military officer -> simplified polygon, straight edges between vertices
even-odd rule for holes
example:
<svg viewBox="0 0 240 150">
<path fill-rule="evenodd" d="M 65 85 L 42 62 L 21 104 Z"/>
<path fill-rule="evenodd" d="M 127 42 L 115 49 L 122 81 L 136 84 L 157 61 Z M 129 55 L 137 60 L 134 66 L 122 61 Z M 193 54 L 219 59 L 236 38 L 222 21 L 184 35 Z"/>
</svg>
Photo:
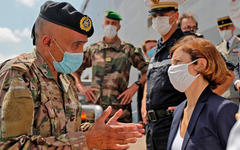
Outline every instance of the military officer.
<svg viewBox="0 0 240 150">
<path fill-rule="evenodd" d="M 219 44 L 216 46 L 218 50 L 224 58 L 225 59 L 227 63 L 230 63 L 234 65 L 232 66 L 236 66 L 238 63 L 238 57 L 240 50 L 240 39 L 236 36 L 234 35 L 235 27 L 232 22 L 229 16 L 225 16 L 217 19 L 218 29 L 220 35 L 223 41 Z M 234 83 L 231 83 L 231 84 L 228 89 L 224 92 L 222 96 L 228 99 L 234 101 L 232 102 L 238 103 L 239 101 L 239 93 L 234 87 Z M 231 68 L 227 67 L 233 71 L 234 69 L 235 68 Z"/>
<path fill-rule="evenodd" d="M 148 150 L 166 150 L 168 137 L 172 120 L 172 112 L 167 109 L 172 106 L 176 106 L 186 99 L 185 94 L 178 91 L 173 87 L 169 80 L 167 73 L 168 69 L 171 64 L 169 55 L 169 51 L 174 44 L 181 38 L 184 36 L 184 35 L 180 28 L 178 28 L 177 22 L 179 14 L 178 11 L 178 0 L 153 0 L 148 2 L 150 9 L 150 13 L 152 17 L 152 26 L 155 31 L 159 33 L 161 37 L 158 41 L 157 47 L 154 55 L 150 61 L 147 74 L 147 89 L 146 102 L 143 100 L 142 110 L 143 114 L 143 121 L 147 117 L 146 140 Z M 147 111 L 148 112 L 144 112 L 145 106 Z"/>
<path fill-rule="evenodd" d="M 75 74 L 76 85 L 83 95 L 84 94 L 88 100 L 93 102 L 93 103 L 101 105 L 105 109 L 109 106 L 113 106 L 113 112 L 114 112 L 121 108 L 123 109 L 123 115 L 119 119 L 120 122 L 132 122 L 132 118 L 131 105 L 132 97 L 136 92 L 140 86 L 144 84 L 146 79 L 146 73 L 148 65 L 145 61 L 142 52 L 140 48 L 135 48 L 132 44 L 123 41 L 119 38 L 117 34 L 121 27 L 120 22 L 123 18 L 118 13 L 112 10 L 106 10 L 105 16 L 103 25 L 104 35 L 103 39 L 98 42 L 93 44 L 86 48 L 84 52 L 84 57 L 83 64 Z M 91 88 L 88 88 L 83 85 L 80 79 L 83 70 L 88 67 L 92 67 L 92 79 Z M 128 88 L 130 69 L 131 65 L 135 67 L 141 71 L 142 77 Z"/>
<path fill-rule="evenodd" d="M 32 31 L 33 43 L 36 44 L 36 48 L 32 54 L 23 54 L 17 57 L 7 61 L 0 65 L 0 104 L 1 108 L 0 135 L 0 149 L 12 149 L 16 150 L 21 149 L 38 149 L 45 150 L 50 149 L 83 150 L 95 148 L 102 149 L 126 149 L 130 147 L 126 144 L 132 142 L 136 142 L 136 138 L 141 136 L 143 130 L 141 125 L 135 124 L 120 124 L 116 121 L 122 113 L 122 110 L 118 111 L 113 118 L 112 117 L 106 125 L 105 120 L 111 112 L 111 107 L 109 107 L 90 129 L 85 132 L 81 132 L 81 105 L 79 101 L 73 78 L 68 74 L 77 70 L 82 63 L 83 55 L 83 46 L 94 31 L 91 19 L 87 16 L 77 11 L 71 4 L 64 2 L 60 2 L 47 1 L 41 7 L 41 9 Z"/>
<path fill-rule="evenodd" d="M 239 113 L 240 113 L 239 111 L 237 115 L 236 113 L 236 117 L 237 121 L 233 127 L 230 133 L 227 146 L 227 150 L 239 150 L 240 148 L 239 137 L 240 139 L 240 124 Z M 228 0 L 229 5 L 230 17 L 232 20 L 234 25 L 239 29 L 240 29 L 240 0 Z M 236 82 L 239 78 L 240 76 L 239 72 L 240 66 L 239 68 L 240 63 L 240 59 L 239 58 L 237 66 L 234 71 L 235 75 L 235 83 L 236 83 L 235 85 L 238 91 L 240 91 L 240 82 L 238 85 Z"/>
</svg>

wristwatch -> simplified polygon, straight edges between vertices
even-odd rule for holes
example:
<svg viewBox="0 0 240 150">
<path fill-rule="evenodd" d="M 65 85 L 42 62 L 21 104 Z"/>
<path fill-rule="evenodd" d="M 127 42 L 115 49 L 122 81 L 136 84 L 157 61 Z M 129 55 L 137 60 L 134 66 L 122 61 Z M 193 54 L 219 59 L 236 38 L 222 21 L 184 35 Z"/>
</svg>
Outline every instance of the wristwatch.
<svg viewBox="0 0 240 150">
<path fill-rule="evenodd" d="M 139 86 L 139 87 L 143 85 L 142 84 L 140 81 L 136 81 L 135 84 Z"/>
</svg>

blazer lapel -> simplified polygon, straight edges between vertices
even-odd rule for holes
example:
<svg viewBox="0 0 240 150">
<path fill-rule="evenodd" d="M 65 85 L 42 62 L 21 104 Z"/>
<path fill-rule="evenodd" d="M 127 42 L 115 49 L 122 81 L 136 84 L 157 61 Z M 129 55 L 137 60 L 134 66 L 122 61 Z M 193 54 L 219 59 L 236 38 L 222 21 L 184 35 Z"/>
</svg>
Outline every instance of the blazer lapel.
<svg viewBox="0 0 240 150">
<path fill-rule="evenodd" d="M 168 147 L 167 150 L 171 150 L 171 147 L 170 146 L 172 145 L 173 141 L 175 138 L 178 128 L 179 124 L 183 114 L 184 109 L 186 105 L 186 101 L 185 101 L 179 105 L 174 113 L 174 117 L 172 122 L 171 129 L 170 131 L 168 141 L 169 139 L 168 143 Z"/>
<path fill-rule="evenodd" d="M 196 105 L 190 120 L 188 126 L 187 130 L 185 134 L 182 146 L 182 150 L 185 150 L 187 143 L 188 143 L 192 133 L 195 127 L 195 123 L 196 124 L 201 112 L 204 107 L 204 106 L 206 103 L 207 98 L 208 98 L 211 91 L 210 87 L 206 87 L 205 90 L 204 90 L 199 98 L 199 99 Z"/>
</svg>

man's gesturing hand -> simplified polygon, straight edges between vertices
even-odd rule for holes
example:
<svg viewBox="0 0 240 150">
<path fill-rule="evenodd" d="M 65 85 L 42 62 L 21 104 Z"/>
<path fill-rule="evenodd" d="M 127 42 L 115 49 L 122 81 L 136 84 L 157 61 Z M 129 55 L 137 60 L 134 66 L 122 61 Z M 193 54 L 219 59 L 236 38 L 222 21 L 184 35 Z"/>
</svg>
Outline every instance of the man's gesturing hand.
<svg viewBox="0 0 240 150">
<path fill-rule="evenodd" d="M 143 126 L 139 124 L 127 123 L 121 123 L 117 122 L 117 120 L 122 114 L 122 110 L 117 111 L 113 117 L 109 120 L 107 124 L 106 125 L 105 121 L 110 114 L 112 110 L 113 109 L 109 106 L 97 120 L 93 127 L 87 132 L 86 133 L 86 137 L 88 148 L 107 149 L 128 149 L 129 147 L 128 143 L 134 143 L 136 142 L 138 138 L 142 137 L 142 133 L 144 132 Z"/>
</svg>

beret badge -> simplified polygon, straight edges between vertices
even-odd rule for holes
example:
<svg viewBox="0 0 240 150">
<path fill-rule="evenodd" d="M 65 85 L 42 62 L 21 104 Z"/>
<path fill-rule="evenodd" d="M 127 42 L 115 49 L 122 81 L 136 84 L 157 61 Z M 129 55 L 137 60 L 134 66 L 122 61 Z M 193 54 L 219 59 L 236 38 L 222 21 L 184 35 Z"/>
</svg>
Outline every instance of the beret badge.
<svg viewBox="0 0 240 150">
<path fill-rule="evenodd" d="M 80 28 L 85 31 L 87 32 L 91 29 L 92 25 L 92 22 L 90 18 L 86 16 L 85 16 L 81 18 L 80 23 Z"/>
<path fill-rule="evenodd" d="M 154 4 L 158 4 L 159 2 L 159 0 L 151 0 Z"/>
</svg>

